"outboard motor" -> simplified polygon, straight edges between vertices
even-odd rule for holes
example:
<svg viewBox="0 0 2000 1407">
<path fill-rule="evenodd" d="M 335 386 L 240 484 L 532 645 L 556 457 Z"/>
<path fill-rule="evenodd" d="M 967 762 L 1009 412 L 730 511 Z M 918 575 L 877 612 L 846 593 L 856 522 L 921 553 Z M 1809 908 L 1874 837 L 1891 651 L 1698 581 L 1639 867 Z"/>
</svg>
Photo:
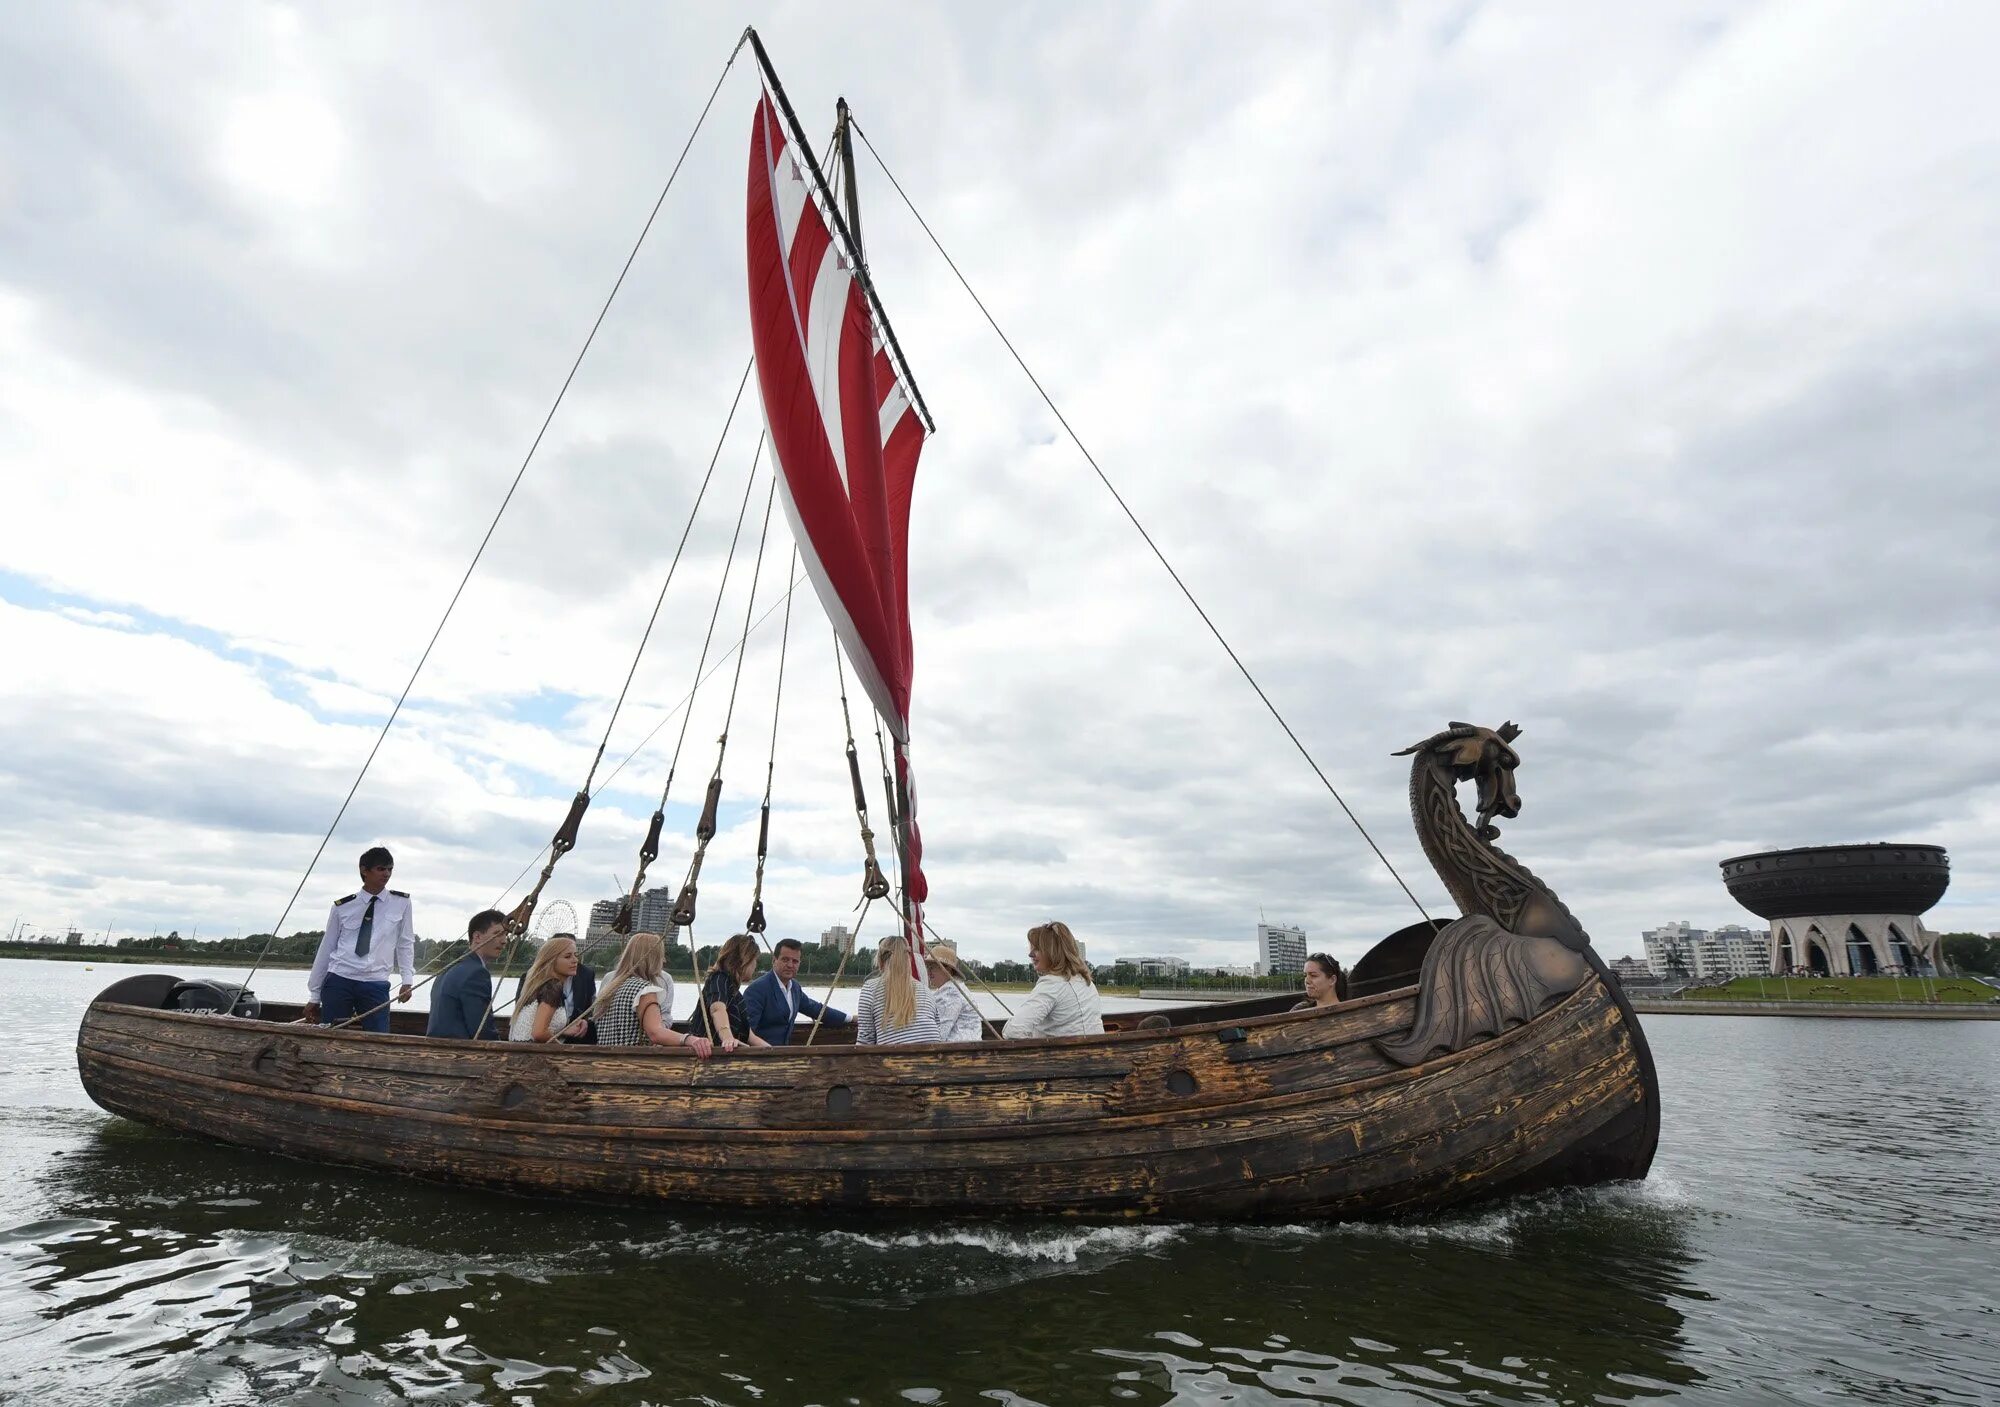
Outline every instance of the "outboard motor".
<svg viewBox="0 0 2000 1407">
<path fill-rule="evenodd" d="M 261 1003 L 255 994 L 245 986 L 204 981 L 180 981 L 170 991 L 163 1005 L 170 1010 L 194 1013 L 226 1014 L 242 1018 L 255 1019 L 260 1015 Z"/>
</svg>

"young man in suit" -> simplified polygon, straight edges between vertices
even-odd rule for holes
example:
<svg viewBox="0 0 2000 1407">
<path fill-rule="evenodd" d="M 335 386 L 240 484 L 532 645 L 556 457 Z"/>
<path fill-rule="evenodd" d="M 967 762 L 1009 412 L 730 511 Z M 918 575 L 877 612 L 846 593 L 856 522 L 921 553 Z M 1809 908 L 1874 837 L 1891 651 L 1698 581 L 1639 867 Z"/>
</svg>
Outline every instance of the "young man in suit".
<svg viewBox="0 0 2000 1407">
<path fill-rule="evenodd" d="M 742 1002 L 751 1032 L 771 1045 L 789 1044 L 796 1019 L 801 1015 L 811 1018 L 819 1017 L 822 1010 L 824 1024 L 843 1025 L 849 1021 L 847 1014 L 821 1004 L 805 992 L 797 977 L 802 958 L 802 946 L 797 940 L 786 938 L 774 945 L 772 969 L 752 981 L 743 991 Z"/>
<path fill-rule="evenodd" d="M 497 955 L 507 939 L 507 919 L 505 913 L 489 909 L 474 915 L 467 926 L 469 951 L 439 977 L 434 985 L 426 1035 L 433 1037 L 459 1039 L 500 1039 L 500 1032 L 492 1015 L 493 989 L 489 963 Z"/>
<path fill-rule="evenodd" d="M 563 1009 L 573 1017 L 582 1015 L 590 1009 L 595 1000 L 597 989 L 594 970 L 581 960 L 581 945 L 579 945 L 579 958 L 577 972 L 563 983 Z M 595 1044 L 599 1042 L 595 1021 L 586 1021 L 586 1029 L 581 1036 L 559 1036 L 559 1040 L 565 1043 Z M 562 932 L 550 935 L 549 941 L 567 939 L 574 944 L 578 941 L 573 933 Z M 517 982 L 516 1011 L 524 994 L 519 990 L 526 977 L 525 971 Z"/>
<path fill-rule="evenodd" d="M 402 978 L 397 1000 L 407 1003 L 413 994 L 415 937 L 410 895 L 386 887 L 395 867 L 390 850 L 376 845 L 359 856 L 360 890 L 333 902 L 308 981 L 308 999 L 303 1013 L 305 1021 L 336 1025 L 354 1020 L 360 1029 L 382 1033 L 390 1030 L 388 1007 L 392 972 Z"/>
</svg>

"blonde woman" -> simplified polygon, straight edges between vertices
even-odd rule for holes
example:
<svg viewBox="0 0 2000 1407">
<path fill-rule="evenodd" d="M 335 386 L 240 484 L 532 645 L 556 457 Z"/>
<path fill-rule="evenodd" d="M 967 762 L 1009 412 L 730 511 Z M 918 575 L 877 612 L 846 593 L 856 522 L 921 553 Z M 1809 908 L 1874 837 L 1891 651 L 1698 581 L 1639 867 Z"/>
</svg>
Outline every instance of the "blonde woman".
<svg viewBox="0 0 2000 1407">
<path fill-rule="evenodd" d="M 976 1042 L 983 1038 L 981 1017 L 963 987 L 964 975 L 954 946 L 940 943 L 931 945 L 926 949 L 926 969 L 929 986 L 934 996 L 941 1040 L 949 1043 Z"/>
<path fill-rule="evenodd" d="M 741 933 L 731 936 L 719 950 L 700 994 L 695 1015 L 690 1018 L 690 1030 L 705 1033 L 727 1054 L 742 1044 L 763 1047 L 770 1043 L 751 1030 L 742 999 L 742 986 L 755 978 L 759 953 L 757 940 L 749 934 Z"/>
<path fill-rule="evenodd" d="M 937 1018 L 935 993 L 913 973 L 907 940 L 899 935 L 883 939 L 878 947 L 877 972 L 866 981 L 857 997 L 856 1045 L 934 1043 L 944 1039 Z"/>
<path fill-rule="evenodd" d="M 665 941 L 658 933 L 642 932 L 631 936 L 589 1013 L 598 1026 L 600 1046 L 653 1046 L 685 1049 L 704 1059 L 712 1053 L 712 1043 L 703 1036 L 675 1033 L 671 1024 L 673 983 L 665 971 Z"/>
<path fill-rule="evenodd" d="M 588 1021 L 579 1015 L 573 1021 L 565 1008 L 564 984 L 574 978 L 581 961 L 574 938 L 556 935 L 541 947 L 522 982 L 508 1038 L 513 1042 L 551 1043 L 561 1038 L 580 1038 L 588 1029 Z"/>
<path fill-rule="evenodd" d="M 1002 1030 L 1007 1038 L 1100 1034 L 1104 1032 L 1099 995 L 1072 930 L 1064 923 L 1051 921 L 1027 930 L 1030 963 L 1039 976 L 1034 988 Z"/>
</svg>

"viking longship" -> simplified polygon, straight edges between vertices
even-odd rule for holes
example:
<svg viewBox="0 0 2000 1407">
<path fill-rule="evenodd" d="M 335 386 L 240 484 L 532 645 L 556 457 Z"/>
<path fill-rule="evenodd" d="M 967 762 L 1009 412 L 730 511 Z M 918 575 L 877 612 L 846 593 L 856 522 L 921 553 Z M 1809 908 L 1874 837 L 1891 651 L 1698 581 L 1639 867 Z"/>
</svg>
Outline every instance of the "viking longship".
<svg viewBox="0 0 2000 1407">
<path fill-rule="evenodd" d="M 206 986 L 167 973 L 125 977 L 95 999 L 79 1028 L 78 1065 L 90 1096 L 113 1114 L 254 1150 L 479 1188 L 612 1201 L 757 1209 L 1246 1219 L 1402 1215 L 1551 1187 L 1644 1177 L 1658 1138 L 1658 1083 L 1639 1021 L 1577 921 L 1549 888 L 1497 845 L 1496 819 L 1519 815 L 1517 728 L 1453 723 L 1412 747 L 1410 809 L 1422 848 L 1461 915 L 1420 921 L 1381 940 L 1354 966 L 1346 1001 L 1298 1010 L 1296 992 L 1165 1010 L 1166 1029 L 1141 1029 L 1139 1011 L 1109 1016 L 1104 1034 L 949 1045 L 854 1046 L 843 1027 L 803 1031 L 795 1043 L 708 1059 L 636 1049 L 426 1039 L 421 1016 L 395 1011 L 390 1034 L 304 1024 L 301 1007 L 258 1002 L 240 985 L 191 1002 Z M 928 896 L 910 755 L 912 658 L 906 563 L 914 472 L 932 424 L 862 253 L 851 122 L 844 103 L 825 166 L 811 149 L 760 40 L 745 32 L 762 80 L 749 143 L 746 237 L 751 342 L 774 468 L 772 490 L 847 663 L 880 724 L 882 792 L 894 840 L 890 867 L 877 861 L 851 719 L 846 748 L 861 838 L 863 902 L 883 901 L 921 952 Z M 722 783 L 719 751 L 673 918 L 691 928 Z M 575 843 L 591 794 L 586 778 L 511 926 L 524 932 L 556 863 Z M 764 930 L 761 889 L 770 818 L 768 766 L 749 931 Z M 620 921 L 662 844 L 663 790 Z M 1462 811 L 1460 786 L 1476 788 L 1476 816 Z"/>
</svg>

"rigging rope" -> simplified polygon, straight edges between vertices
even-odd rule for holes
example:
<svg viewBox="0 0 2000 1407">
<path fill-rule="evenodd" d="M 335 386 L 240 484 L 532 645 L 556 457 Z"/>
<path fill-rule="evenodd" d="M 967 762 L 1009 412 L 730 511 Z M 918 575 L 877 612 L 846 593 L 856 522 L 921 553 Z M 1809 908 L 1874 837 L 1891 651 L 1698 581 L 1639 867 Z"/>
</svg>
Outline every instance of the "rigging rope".
<svg viewBox="0 0 2000 1407">
<path fill-rule="evenodd" d="M 747 37 L 747 32 L 731 52 L 590 329 L 434 631 L 347 793 L 266 942 L 246 975 L 243 984 L 246 988 L 266 957 L 364 779 L 442 633 L 526 473 L 650 231 Z"/>
<path fill-rule="evenodd" d="M 717 831 L 723 769 L 746 650 L 739 645 L 734 675 L 726 709 L 715 765 L 709 782 L 696 832 L 697 845 L 673 912 L 673 923 L 689 931 L 692 949 L 692 928 L 696 915 L 699 878 L 707 848 Z M 746 644 L 768 533 L 778 477 L 774 471 L 767 497 L 742 632 L 742 643 Z"/>
<path fill-rule="evenodd" d="M 821 1004 L 821 1010 L 816 1014 L 805 1043 L 808 1047 L 813 1043 L 825 1014 L 855 947 L 862 942 L 860 931 L 864 924 L 868 910 L 876 896 L 870 895 L 864 899 L 857 922 L 852 946 L 844 948 L 834 976 L 829 984 L 826 995 Z"/>
<path fill-rule="evenodd" d="M 649 821 L 649 828 L 641 848 L 638 867 L 630 890 L 622 901 L 612 931 L 629 934 L 647 869 L 658 856 L 664 815 L 691 717 L 691 708 L 682 713 L 682 723 L 658 806 Z M 731 570 L 765 442 L 765 436 L 760 434 L 732 535 L 730 546 L 695 671 L 697 690 L 701 680 Z"/>
<path fill-rule="evenodd" d="M 734 645 L 708 669 L 693 689 L 663 715 L 643 739 L 627 753 L 596 788 L 592 796 L 599 795 L 644 750 L 663 727 L 691 705 L 701 685 L 728 663 L 736 651 Z M 505 897 L 539 862 L 547 847 L 545 843 L 503 889 L 490 906 L 497 908 L 505 901 Z M 769 616 L 785 605 L 802 578 L 795 575 L 785 591 L 765 609 L 752 628 L 752 634 L 763 627 Z M 606 940 L 601 937 L 585 946 L 590 947 L 601 946 Z"/>
<path fill-rule="evenodd" d="M 753 889 L 753 900 L 744 928 L 761 939 L 768 927 L 761 896 L 767 861 L 771 803 L 775 771 L 775 754 L 783 692 L 789 630 L 790 608 L 788 591 L 780 644 L 767 765 L 767 777 L 760 810 L 759 830 Z M 795 543 L 788 571 L 788 579 L 796 573 L 798 551 Z M 748 625 L 741 645 L 747 648 Z"/>
<path fill-rule="evenodd" d="M 874 833 L 869 823 L 867 798 L 861 777 L 846 688 L 841 645 L 836 631 L 834 635 L 834 650 L 842 715 L 846 732 L 845 751 L 864 851 L 863 897 L 867 901 L 888 896 L 891 891 L 890 883 L 881 868 L 876 854 Z"/>
<path fill-rule="evenodd" d="M 1428 912 L 1261 686 L 1120 493 L 970 283 L 875 148 L 864 129 L 850 118 L 851 124 L 903 202 L 1015 362 L 1101 482 L 1251 688 L 1349 820 L 1426 921 L 1431 921 Z"/>
</svg>

